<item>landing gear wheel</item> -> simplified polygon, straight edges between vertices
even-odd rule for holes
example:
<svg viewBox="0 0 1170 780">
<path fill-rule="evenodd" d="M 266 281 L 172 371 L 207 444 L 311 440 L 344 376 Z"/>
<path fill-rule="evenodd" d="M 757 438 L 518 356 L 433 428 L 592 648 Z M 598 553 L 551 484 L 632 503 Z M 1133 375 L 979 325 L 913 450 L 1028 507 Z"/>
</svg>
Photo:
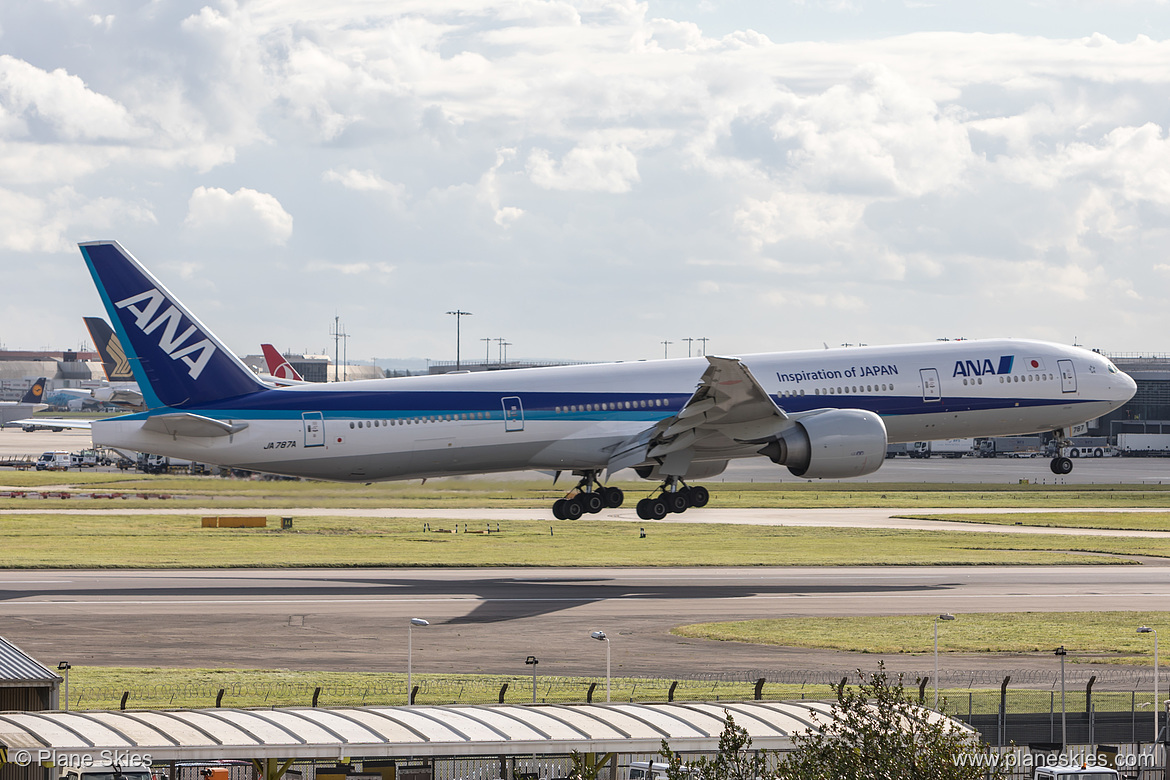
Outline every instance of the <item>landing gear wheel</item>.
<svg viewBox="0 0 1170 780">
<path fill-rule="evenodd" d="M 612 487 L 601 487 L 598 491 L 602 497 L 603 502 L 607 508 L 618 508 L 624 503 L 624 493 L 620 488 Z"/>
<path fill-rule="evenodd" d="M 668 514 L 669 508 L 666 502 L 662 497 L 649 499 L 649 510 L 651 515 L 651 519 L 656 520 L 661 520 Z"/>
<path fill-rule="evenodd" d="M 558 499 L 553 503 L 552 510 L 555 518 L 559 520 L 566 520 L 568 518 L 565 512 L 565 505 L 568 503 L 566 499 L 562 498 L 563 499 Z"/>
<path fill-rule="evenodd" d="M 582 503 L 577 497 L 573 499 L 564 499 L 565 503 L 563 510 L 567 520 L 576 520 L 580 518 L 584 511 L 584 507 Z"/>
<path fill-rule="evenodd" d="M 686 493 L 681 491 L 664 494 L 661 499 L 665 504 L 668 510 L 673 513 L 683 513 L 689 508 L 690 504 Z"/>
<path fill-rule="evenodd" d="M 584 512 L 591 514 L 599 513 L 605 507 L 605 503 L 601 495 L 595 492 L 590 493 L 582 493 L 577 496 L 575 500 L 579 502 Z"/>
<path fill-rule="evenodd" d="M 710 497 L 709 491 L 705 487 L 699 486 L 694 486 L 689 489 L 689 499 L 691 507 L 700 508 L 706 506 L 709 501 Z"/>
<path fill-rule="evenodd" d="M 649 520 L 653 519 L 651 507 L 651 499 L 647 498 L 643 498 L 636 503 L 636 512 L 639 518 L 643 520 Z"/>
<path fill-rule="evenodd" d="M 1071 459 L 1067 457 L 1059 457 L 1052 459 L 1050 464 L 1050 468 L 1053 473 L 1059 475 L 1068 475 L 1073 469 L 1073 463 Z"/>
</svg>

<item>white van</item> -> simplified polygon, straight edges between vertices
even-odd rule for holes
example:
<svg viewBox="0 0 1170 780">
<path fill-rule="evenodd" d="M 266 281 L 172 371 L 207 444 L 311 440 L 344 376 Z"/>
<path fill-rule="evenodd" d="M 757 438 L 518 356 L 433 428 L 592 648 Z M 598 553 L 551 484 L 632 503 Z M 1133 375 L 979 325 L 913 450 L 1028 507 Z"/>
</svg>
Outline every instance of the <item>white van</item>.
<svg viewBox="0 0 1170 780">
<path fill-rule="evenodd" d="M 141 766 L 127 767 L 105 766 L 91 766 L 79 768 L 67 767 L 63 768 L 59 780 L 152 780 L 151 772 L 149 768 Z"/>
<path fill-rule="evenodd" d="M 35 467 L 37 471 L 47 470 L 54 471 L 60 470 L 65 472 L 72 466 L 72 457 L 70 452 L 66 451 L 47 451 L 42 454 L 36 462 Z"/>
<path fill-rule="evenodd" d="M 665 780 L 667 773 L 668 767 L 667 763 L 657 762 L 634 761 L 628 765 L 626 774 L 624 772 L 624 780 Z"/>
</svg>

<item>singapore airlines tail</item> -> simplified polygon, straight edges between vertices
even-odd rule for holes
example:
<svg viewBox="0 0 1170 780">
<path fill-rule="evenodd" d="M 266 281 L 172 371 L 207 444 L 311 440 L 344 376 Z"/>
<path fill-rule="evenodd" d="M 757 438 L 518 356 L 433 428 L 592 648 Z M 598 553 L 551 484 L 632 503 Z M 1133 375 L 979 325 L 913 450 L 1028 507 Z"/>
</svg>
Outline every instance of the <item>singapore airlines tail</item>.
<svg viewBox="0 0 1170 780">
<path fill-rule="evenodd" d="M 98 352 L 102 360 L 103 368 L 109 382 L 114 383 L 135 381 L 128 358 L 117 336 L 107 322 L 99 317 L 82 317 Z"/>
</svg>

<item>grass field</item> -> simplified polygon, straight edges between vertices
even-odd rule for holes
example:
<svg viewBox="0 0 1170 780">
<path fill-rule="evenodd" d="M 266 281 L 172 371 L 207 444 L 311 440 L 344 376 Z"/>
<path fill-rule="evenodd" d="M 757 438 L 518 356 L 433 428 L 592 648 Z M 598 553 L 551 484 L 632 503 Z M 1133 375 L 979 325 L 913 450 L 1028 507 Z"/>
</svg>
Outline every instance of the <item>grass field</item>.
<svg viewBox="0 0 1170 780">
<path fill-rule="evenodd" d="M 278 481 L 170 476 L 147 477 L 136 473 L 0 471 L 0 490 L 46 488 L 88 491 L 167 494 L 173 506 L 221 505 L 242 508 L 334 507 L 339 508 L 385 507 L 420 508 L 465 507 L 522 507 L 545 508 L 572 486 L 566 479 L 554 486 L 550 480 L 540 482 L 491 480 L 486 478 L 376 483 L 371 485 L 309 481 Z M 1170 508 L 1170 486 L 1082 485 L 1073 486 L 920 484 L 835 482 L 772 483 L 708 483 L 716 506 L 728 508 L 849 508 L 854 507 L 899 508 L 927 507 L 932 508 L 1075 508 L 1087 506 L 1110 508 Z M 615 483 L 627 492 L 627 502 L 650 493 L 655 486 L 645 481 Z M 8 498 L 3 502 L 6 508 L 44 508 L 44 499 Z"/>
<path fill-rule="evenodd" d="M 707 566 L 1104 564 L 1129 562 L 1122 555 L 1170 557 L 1170 538 L 1069 537 L 1041 534 L 1012 534 L 700 524 L 639 524 L 616 521 L 506 521 L 490 524 L 431 521 L 428 532 L 421 520 L 374 517 L 295 517 L 292 531 L 280 531 L 277 515 L 269 520 L 276 528 L 204 529 L 199 515 L 118 515 L 115 507 L 108 515 L 0 515 L 0 566 L 8 568 L 154 568 L 450 566 Z"/>
<path fill-rule="evenodd" d="M 1050 652 L 1057 646 L 1065 646 L 1069 660 L 1151 665 L 1154 646 L 1152 635 L 1136 633 L 1137 626 L 1164 626 L 1170 624 L 1170 612 L 1073 612 L 977 613 L 957 615 L 954 621 L 939 622 L 939 653 L 1027 653 Z M 880 654 L 933 653 L 934 616 L 888 615 L 882 616 L 775 619 L 686 625 L 673 630 L 676 636 Z"/>
<path fill-rule="evenodd" d="M 1087 528 L 1113 530 L 1158 531 L 1170 531 L 1170 512 L 1124 512 L 1114 513 L 1104 512 L 1082 513 L 1029 513 L 996 514 L 980 513 L 977 517 L 969 515 L 906 515 L 910 518 L 953 522 L 984 523 L 1003 525 L 1021 525 L 1033 527 L 1074 528 Z"/>
<path fill-rule="evenodd" d="M 104 472 L 10 473 L 0 475 L 12 488 L 123 493 L 127 499 L 4 498 L 1 506 L 15 513 L 0 516 L 0 566 L 12 568 L 125 567 L 506 566 L 645 566 L 1085 564 L 1127 563 L 1123 556 L 1170 557 L 1170 540 L 1028 534 L 1003 534 L 671 523 L 631 523 L 587 519 L 578 521 L 430 522 L 382 517 L 297 517 L 292 531 L 279 531 L 279 514 L 290 507 L 351 508 L 547 508 L 565 486 L 479 479 L 359 485 L 305 481 L 273 481 L 180 477 L 147 477 Z M 1170 490 L 1120 486 L 918 486 L 810 483 L 793 485 L 725 485 L 715 489 L 718 506 L 801 508 L 872 507 L 1170 507 Z M 1170 511 L 1147 513 L 990 515 L 994 522 L 1041 525 L 1170 528 Z M 264 529 L 201 529 L 200 513 L 144 515 L 120 514 L 122 508 L 205 509 L 223 514 L 264 514 L 275 527 Z M 647 490 L 645 482 L 626 485 L 629 503 Z M 69 514 L 73 507 L 108 510 L 99 515 Z M 53 516 L 18 513 L 22 509 L 57 509 Z M 930 515 L 938 519 L 971 521 L 967 516 Z"/>
</svg>

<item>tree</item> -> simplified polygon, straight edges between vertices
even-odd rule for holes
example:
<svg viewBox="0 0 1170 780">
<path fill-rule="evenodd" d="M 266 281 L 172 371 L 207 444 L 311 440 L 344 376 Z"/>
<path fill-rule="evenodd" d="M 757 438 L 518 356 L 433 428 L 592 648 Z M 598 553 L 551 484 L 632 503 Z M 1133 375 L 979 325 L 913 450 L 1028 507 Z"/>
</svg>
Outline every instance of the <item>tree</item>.
<svg viewBox="0 0 1170 780">
<path fill-rule="evenodd" d="M 724 728 L 720 735 L 718 754 L 712 759 L 704 757 L 694 762 L 684 763 L 680 755 L 672 751 L 666 741 L 662 742 L 661 753 L 668 763 L 667 780 L 759 780 L 766 776 L 766 755 L 760 751 L 751 751 L 751 739 L 746 730 L 736 724 L 733 717 L 725 710 L 726 719 Z"/>
<path fill-rule="evenodd" d="M 904 689 L 901 676 L 892 681 L 880 663 L 878 671 L 868 676 L 859 671 L 860 684 L 855 689 L 843 683 L 836 688 L 837 699 L 826 722 L 813 715 L 815 729 L 793 735 L 794 750 L 785 754 L 779 763 L 775 775 L 778 780 L 973 780 L 1002 775 L 970 760 L 982 751 L 977 737 L 954 722 L 922 707 Z"/>
</svg>

